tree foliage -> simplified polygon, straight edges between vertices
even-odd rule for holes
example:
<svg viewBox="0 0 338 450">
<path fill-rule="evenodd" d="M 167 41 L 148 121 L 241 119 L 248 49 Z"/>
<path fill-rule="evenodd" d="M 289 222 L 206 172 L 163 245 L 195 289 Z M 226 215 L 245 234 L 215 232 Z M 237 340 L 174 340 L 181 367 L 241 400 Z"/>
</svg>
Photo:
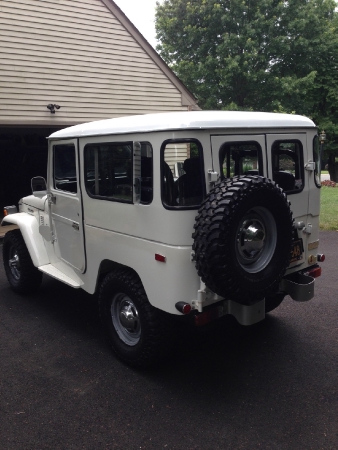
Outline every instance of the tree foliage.
<svg viewBox="0 0 338 450">
<path fill-rule="evenodd" d="M 198 99 L 200 107 L 204 109 L 251 110 L 286 112 L 306 115 L 314 119 L 317 124 L 326 131 L 332 149 L 338 147 L 338 23 L 335 0 L 164 0 L 162 4 L 156 3 L 156 23 L 157 37 L 160 42 L 157 48 L 160 54 Z"/>
</svg>

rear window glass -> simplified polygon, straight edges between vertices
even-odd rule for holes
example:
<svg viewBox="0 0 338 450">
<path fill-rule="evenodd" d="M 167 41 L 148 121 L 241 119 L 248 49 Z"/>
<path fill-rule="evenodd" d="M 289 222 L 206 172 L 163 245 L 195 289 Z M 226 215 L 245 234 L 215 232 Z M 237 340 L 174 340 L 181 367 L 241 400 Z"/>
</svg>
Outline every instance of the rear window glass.
<svg viewBox="0 0 338 450">
<path fill-rule="evenodd" d="M 303 189 L 304 185 L 303 156 L 303 151 L 302 144 L 298 141 L 294 140 L 286 141 L 275 141 L 272 146 L 272 161 L 273 179 L 286 193 L 295 193 L 299 192 Z"/>
<path fill-rule="evenodd" d="M 167 141 L 162 145 L 161 178 L 163 204 L 167 207 L 186 208 L 198 208 L 203 199 L 205 192 L 205 187 L 203 163 L 203 153 L 201 144 L 195 140 L 184 139 L 182 140 Z"/>
<path fill-rule="evenodd" d="M 256 142 L 232 142 L 223 144 L 220 150 L 220 156 L 221 178 L 229 178 L 238 175 L 260 175 L 263 173 L 262 166 L 262 153 L 260 145 Z"/>
</svg>

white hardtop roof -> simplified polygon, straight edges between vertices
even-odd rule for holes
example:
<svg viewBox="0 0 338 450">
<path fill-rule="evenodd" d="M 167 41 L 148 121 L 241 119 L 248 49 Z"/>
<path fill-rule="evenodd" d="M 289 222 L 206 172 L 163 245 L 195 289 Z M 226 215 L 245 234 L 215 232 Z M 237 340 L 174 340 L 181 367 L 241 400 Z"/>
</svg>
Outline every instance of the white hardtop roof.
<svg viewBox="0 0 338 450">
<path fill-rule="evenodd" d="M 190 112 L 175 112 L 128 116 L 86 123 L 66 128 L 51 134 L 49 138 L 58 139 L 91 136 L 116 134 L 139 133 L 156 131 L 173 130 L 229 129 L 234 128 L 248 129 L 255 128 L 294 128 L 315 127 L 315 124 L 309 119 L 303 116 L 295 115 L 260 112 L 216 111 L 192 111 Z"/>
</svg>

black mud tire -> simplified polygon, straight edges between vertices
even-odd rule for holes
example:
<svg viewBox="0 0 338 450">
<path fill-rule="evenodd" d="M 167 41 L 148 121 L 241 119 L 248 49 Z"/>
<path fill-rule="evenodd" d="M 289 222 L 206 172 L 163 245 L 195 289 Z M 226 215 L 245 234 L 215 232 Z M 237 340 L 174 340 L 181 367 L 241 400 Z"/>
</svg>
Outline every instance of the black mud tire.
<svg viewBox="0 0 338 450">
<path fill-rule="evenodd" d="M 293 221 L 289 203 L 285 194 L 272 180 L 259 176 L 241 176 L 223 181 L 212 190 L 202 204 L 196 217 L 193 248 L 195 254 L 196 266 L 199 275 L 205 283 L 207 287 L 221 296 L 234 299 L 244 304 L 248 304 L 255 300 L 274 295 L 278 290 L 279 283 L 284 274 L 289 263 L 293 228 Z"/>
<path fill-rule="evenodd" d="M 280 292 L 270 297 L 266 297 L 265 300 L 265 312 L 268 313 L 276 309 L 281 304 L 285 297 L 285 294 Z"/>
<path fill-rule="evenodd" d="M 110 273 L 103 279 L 99 292 L 99 308 L 101 321 L 107 338 L 114 353 L 124 362 L 133 367 L 144 368 L 155 365 L 163 356 L 170 343 L 169 321 L 165 320 L 167 315 L 150 304 L 140 279 L 135 273 L 126 269 L 121 269 Z M 129 316 L 130 322 L 126 326 L 126 320 Z"/>
<path fill-rule="evenodd" d="M 11 288 L 16 292 L 23 294 L 30 294 L 36 291 L 40 286 L 43 274 L 34 266 L 20 230 L 12 230 L 5 234 L 3 245 L 3 261 L 6 275 Z"/>
</svg>

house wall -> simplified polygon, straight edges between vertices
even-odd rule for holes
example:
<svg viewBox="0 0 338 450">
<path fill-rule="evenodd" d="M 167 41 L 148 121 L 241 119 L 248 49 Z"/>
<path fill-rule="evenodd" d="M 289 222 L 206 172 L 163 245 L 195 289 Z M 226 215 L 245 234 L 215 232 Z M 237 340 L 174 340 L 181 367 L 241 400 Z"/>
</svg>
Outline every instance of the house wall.
<svg viewBox="0 0 338 450">
<path fill-rule="evenodd" d="M 57 125 L 69 125 L 82 122 L 126 115 L 165 111 L 191 110 L 196 100 L 189 94 L 156 54 L 113 2 L 108 0 L 0 0 L 0 125 L 22 124 Z M 47 107 L 50 103 L 62 106 L 52 115 Z"/>
</svg>

